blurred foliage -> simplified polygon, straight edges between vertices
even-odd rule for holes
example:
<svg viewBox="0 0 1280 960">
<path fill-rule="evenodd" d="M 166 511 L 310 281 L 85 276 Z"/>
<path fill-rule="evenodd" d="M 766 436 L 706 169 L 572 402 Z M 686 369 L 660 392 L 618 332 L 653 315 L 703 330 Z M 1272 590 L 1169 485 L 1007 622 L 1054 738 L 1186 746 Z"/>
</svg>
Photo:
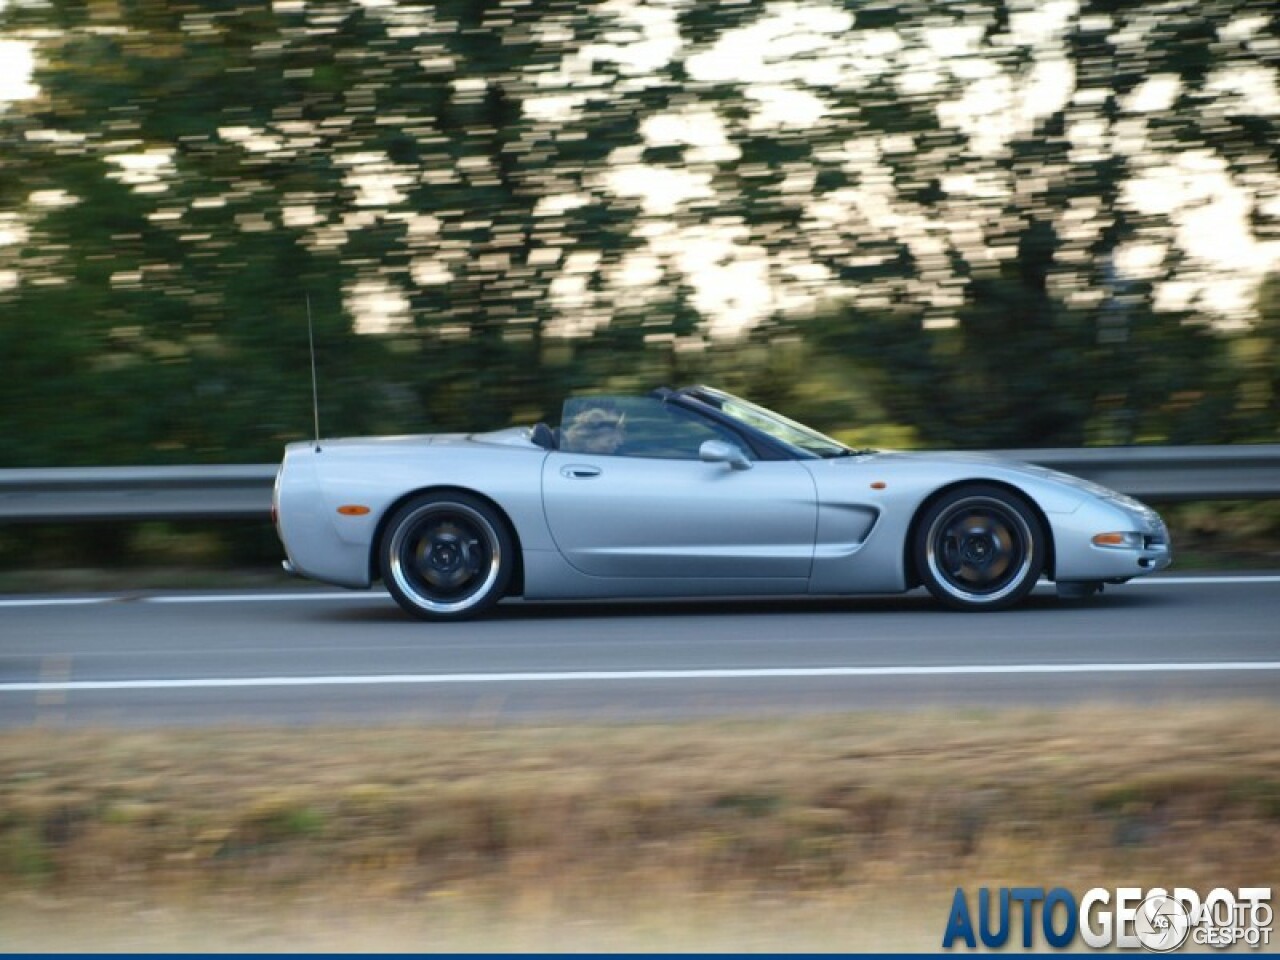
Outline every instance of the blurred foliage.
<svg viewBox="0 0 1280 960">
<path fill-rule="evenodd" d="M 1194 705 L 1173 702 L 1161 706 L 885 711 L 783 718 L 580 724 L 472 720 L 452 727 L 412 724 L 294 729 L 64 729 L 48 723 L 0 737 L 0 875 L 10 896 L 0 901 L 5 917 L 75 892 L 151 931 L 158 916 L 210 903 L 219 891 L 242 890 L 241 908 L 262 929 L 275 931 L 287 902 L 307 904 L 311 923 L 366 913 L 380 901 L 433 923 L 478 904 L 488 925 L 523 917 L 560 932 L 612 904 L 620 921 L 638 905 L 694 903 L 710 917 L 751 891 L 756 913 L 772 916 L 796 897 L 810 897 L 817 916 L 848 915 L 835 896 L 870 890 L 908 897 L 908 918 L 924 890 L 940 894 L 976 875 L 1002 886 L 1041 872 L 1080 890 L 1102 871 L 1149 887 L 1175 875 L 1194 889 L 1245 885 L 1270 872 L 1280 849 L 1280 790 L 1272 725 L 1280 716 L 1273 704 Z M 844 943 L 857 944 L 872 910 L 863 906 Z M 35 914 L 49 928 L 63 928 L 81 914 L 65 908 L 60 922 Z"/>
<path fill-rule="evenodd" d="M 165 585 L 188 586 L 207 580 L 203 572 L 259 570 L 274 573 L 279 570 L 280 544 L 273 526 L 264 521 L 109 521 L 86 523 L 0 525 L 0 573 L 9 576 L 7 587 L 65 586 L 70 588 L 94 589 L 117 585 L 99 571 L 117 572 L 136 582 L 139 574 L 149 570 Z M 63 584 L 54 575 L 68 577 Z M 236 579 L 223 576 L 221 583 Z M 28 572 L 34 579 L 23 579 Z"/>
<path fill-rule="evenodd" d="M 1280 277 L 1263 284 L 1254 313 L 1222 324 L 1196 295 L 1159 302 L 1170 283 L 1205 291 L 1221 270 L 1187 245 L 1188 170 L 1214 175 L 1245 199 L 1250 243 L 1278 239 L 1280 13 L 1260 0 L 1164 5 L 1084 0 L 1077 6 L 989 0 L 963 2 L 664 4 L 450 0 L 429 4 L 312 0 L 216 3 L 11 1 L 0 12 L 0 33 L 36 47 L 38 96 L 0 108 L 0 410 L 0 467 L 128 463 L 266 461 L 311 430 L 307 313 L 313 314 L 325 434 L 477 428 L 557 417 L 561 396 L 574 389 L 712 381 L 845 435 L 951 447 L 1278 440 L 1280 436 Z"/>
</svg>

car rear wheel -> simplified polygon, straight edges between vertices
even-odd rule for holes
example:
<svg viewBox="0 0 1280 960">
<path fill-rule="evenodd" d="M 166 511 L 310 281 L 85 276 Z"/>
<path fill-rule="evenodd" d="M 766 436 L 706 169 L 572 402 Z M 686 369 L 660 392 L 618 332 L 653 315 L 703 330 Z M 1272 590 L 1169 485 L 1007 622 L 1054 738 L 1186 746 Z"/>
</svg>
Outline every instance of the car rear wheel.
<svg viewBox="0 0 1280 960">
<path fill-rule="evenodd" d="M 506 523 L 493 507 L 477 498 L 461 493 L 419 496 L 400 507 L 388 521 L 381 544 L 382 569 L 385 586 L 402 608 L 416 617 L 429 620 L 458 620 L 476 615 L 492 607 L 503 596 L 510 581 L 514 558 L 514 544 Z"/>
<path fill-rule="evenodd" d="M 1005 609 L 1017 603 L 1033 589 L 1045 566 L 1046 546 L 1043 525 L 1025 499 L 1001 487 L 974 484 L 952 490 L 928 508 L 917 525 L 913 547 L 917 571 L 931 595 L 954 609 L 969 611 Z"/>
</svg>

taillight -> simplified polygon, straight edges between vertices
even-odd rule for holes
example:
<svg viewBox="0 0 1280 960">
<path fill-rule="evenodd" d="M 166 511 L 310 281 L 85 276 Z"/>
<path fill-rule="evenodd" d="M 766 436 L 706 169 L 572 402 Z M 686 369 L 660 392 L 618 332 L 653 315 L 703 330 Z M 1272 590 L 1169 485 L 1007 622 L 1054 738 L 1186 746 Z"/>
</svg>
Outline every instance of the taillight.
<svg viewBox="0 0 1280 960">
<path fill-rule="evenodd" d="M 284 467 L 283 463 L 277 472 L 273 487 L 270 512 L 271 521 L 279 534 L 279 503 L 281 482 Z"/>
</svg>

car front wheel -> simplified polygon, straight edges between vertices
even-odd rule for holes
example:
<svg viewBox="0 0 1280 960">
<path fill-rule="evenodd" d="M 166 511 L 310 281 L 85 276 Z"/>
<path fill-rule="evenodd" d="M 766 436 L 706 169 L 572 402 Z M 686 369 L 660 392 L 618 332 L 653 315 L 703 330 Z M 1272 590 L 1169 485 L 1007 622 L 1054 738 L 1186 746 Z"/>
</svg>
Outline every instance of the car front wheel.
<svg viewBox="0 0 1280 960">
<path fill-rule="evenodd" d="M 1000 610 L 1016 604 L 1032 590 L 1044 569 L 1046 553 L 1045 533 L 1040 520 L 1025 499 L 1001 487 L 975 484 L 952 490 L 928 508 L 917 524 L 913 547 L 917 571 L 929 592 L 946 606 L 965 611 Z"/>
<path fill-rule="evenodd" d="M 455 620 L 468 618 L 489 609 L 502 598 L 510 581 L 514 558 L 514 544 L 506 523 L 493 507 L 477 498 L 461 493 L 419 496 L 400 507 L 388 521 L 381 543 L 382 572 L 386 588 L 403 609 L 416 617 L 429 620 Z"/>
</svg>

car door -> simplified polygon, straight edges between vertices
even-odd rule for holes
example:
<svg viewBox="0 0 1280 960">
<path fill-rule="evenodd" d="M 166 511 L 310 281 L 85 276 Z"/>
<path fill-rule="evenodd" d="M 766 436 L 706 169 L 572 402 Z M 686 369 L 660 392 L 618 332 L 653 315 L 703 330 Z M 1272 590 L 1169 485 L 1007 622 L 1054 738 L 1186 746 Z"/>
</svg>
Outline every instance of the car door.
<svg viewBox="0 0 1280 960">
<path fill-rule="evenodd" d="M 712 579 L 729 578 L 808 579 L 812 565 L 817 521 L 816 493 L 812 477 L 795 461 L 754 461 L 744 470 L 723 462 L 703 462 L 697 454 L 705 440 L 738 441 L 729 431 L 650 398 L 626 398 L 616 401 L 628 420 L 628 439 L 612 453 L 591 452 L 591 448 L 555 450 L 544 459 L 543 496 L 546 517 L 556 545 L 569 563 L 581 573 L 599 577 Z"/>
</svg>

